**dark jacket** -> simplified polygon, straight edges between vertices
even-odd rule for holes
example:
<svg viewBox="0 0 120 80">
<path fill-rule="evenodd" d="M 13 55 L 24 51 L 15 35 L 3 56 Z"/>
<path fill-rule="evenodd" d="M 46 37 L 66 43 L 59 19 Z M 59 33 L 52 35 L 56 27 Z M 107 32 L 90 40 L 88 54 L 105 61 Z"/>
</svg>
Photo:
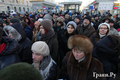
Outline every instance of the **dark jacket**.
<svg viewBox="0 0 120 80">
<path fill-rule="evenodd" d="M 19 47 L 19 43 L 18 45 L 17 41 L 14 40 L 9 38 L 3 37 L 1 42 L 6 44 L 5 48 L 0 54 L 0 70 L 5 67 L 12 64 L 20 62 L 20 59 L 18 55 Z"/>
<path fill-rule="evenodd" d="M 42 35 L 41 36 L 41 41 L 45 41 L 49 47 L 50 51 L 50 54 L 52 58 L 55 62 L 58 62 L 58 41 L 54 32 L 55 31 L 50 30 L 52 31 L 48 31 L 46 34 Z"/>
<path fill-rule="evenodd" d="M 59 48 L 58 51 L 60 59 L 60 63 L 62 66 L 62 61 L 67 52 L 71 51 L 72 50 L 68 49 L 67 43 L 68 45 L 68 38 L 73 35 L 75 35 L 75 32 L 71 33 L 73 34 L 68 34 L 66 29 L 65 31 L 64 29 L 63 33 L 60 33 L 60 35 L 58 35 Z"/>
<path fill-rule="evenodd" d="M 24 28 L 24 29 L 26 33 L 26 36 L 31 40 L 32 40 L 32 36 L 31 27 L 29 26 L 27 27 Z"/>
<path fill-rule="evenodd" d="M 113 50 L 112 47 L 113 45 L 110 41 L 108 37 L 106 37 L 96 43 L 96 46 L 93 50 L 93 57 L 98 58 L 96 59 L 100 60 L 103 65 L 104 72 L 107 73 L 114 72 L 116 69 L 116 64 L 117 66 L 119 62 L 120 64 L 120 59 L 118 58 L 119 54 L 115 51 L 117 50 Z"/>
<path fill-rule="evenodd" d="M 94 27 L 93 27 L 90 25 L 89 24 L 85 30 L 84 32 L 83 29 L 84 25 L 82 24 L 80 25 L 78 25 L 77 28 L 77 33 L 81 35 L 87 36 L 89 38 L 95 31 Z"/>
<path fill-rule="evenodd" d="M 20 23 L 17 23 L 13 24 L 14 25 L 4 27 L 4 30 L 8 36 L 7 30 L 8 31 L 11 32 L 11 33 L 16 41 L 18 41 L 19 45 L 20 45 L 19 52 L 20 52 L 19 55 L 21 59 L 22 62 L 26 62 L 31 64 L 32 62 L 32 53 L 31 49 L 32 43 L 26 36 L 24 29 Z"/>
<path fill-rule="evenodd" d="M 92 53 L 87 54 L 84 60 L 79 63 L 78 63 L 77 59 L 76 61 L 75 59 L 72 52 L 71 51 L 67 53 L 63 60 L 63 63 L 61 73 L 62 71 L 61 75 L 62 77 L 67 78 L 69 78 L 66 80 L 96 80 L 96 79 L 94 76 L 93 77 L 93 72 L 97 72 L 98 74 L 102 74 L 103 72 L 103 67 L 101 63 L 97 59 L 92 57 Z M 97 78 L 97 79 L 98 80 L 104 80 L 104 78 Z"/>
</svg>

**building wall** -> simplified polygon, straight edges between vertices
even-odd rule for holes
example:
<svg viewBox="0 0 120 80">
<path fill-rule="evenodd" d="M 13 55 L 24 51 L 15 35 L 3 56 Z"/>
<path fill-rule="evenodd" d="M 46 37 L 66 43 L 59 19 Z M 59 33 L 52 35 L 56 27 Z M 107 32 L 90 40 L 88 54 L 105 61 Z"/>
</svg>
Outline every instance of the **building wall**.
<svg viewBox="0 0 120 80">
<path fill-rule="evenodd" d="M 32 8 L 31 10 L 32 5 L 29 0 L 0 0 L 0 14 L 3 10 L 5 13 L 9 12 L 9 10 L 14 10 L 14 12 L 16 7 L 16 12 L 20 12 L 24 12 L 28 11 L 29 8 L 29 12 L 32 10 Z M 19 9 L 20 6 L 21 10 L 21 11 Z M 24 9 L 25 9 L 25 10 L 24 11 Z"/>
</svg>

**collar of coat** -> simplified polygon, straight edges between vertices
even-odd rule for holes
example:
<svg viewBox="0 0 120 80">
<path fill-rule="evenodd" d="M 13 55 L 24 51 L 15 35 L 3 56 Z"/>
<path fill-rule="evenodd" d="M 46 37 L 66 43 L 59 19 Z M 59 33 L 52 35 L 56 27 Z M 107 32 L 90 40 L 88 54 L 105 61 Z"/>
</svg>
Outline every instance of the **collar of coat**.
<svg viewBox="0 0 120 80">
<path fill-rule="evenodd" d="M 83 61 L 79 62 L 77 62 L 79 61 L 75 59 L 71 50 L 70 55 L 68 59 L 68 63 L 69 63 L 75 67 L 79 67 L 83 70 L 88 70 L 89 68 L 92 56 L 92 53 L 87 53 L 85 59 Z"/>
</svg>

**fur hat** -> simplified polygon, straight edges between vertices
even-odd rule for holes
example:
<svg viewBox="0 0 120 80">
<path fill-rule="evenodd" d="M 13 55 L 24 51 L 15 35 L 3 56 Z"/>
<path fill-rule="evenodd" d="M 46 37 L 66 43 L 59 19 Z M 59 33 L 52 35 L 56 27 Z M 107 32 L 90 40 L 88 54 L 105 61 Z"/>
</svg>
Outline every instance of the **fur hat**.
<svg viewBox="0 0 120 80">
<path fill-rule="evenodd" d="M 84 20 L 87 19 L 91 22 L 91 18 L 92 17 L 88 16 L 84 18 Z"/>
<path fill-rule="evenodd" d="M 52 17 L 50 14 L 46 14 L 43 18 L 44 19 L 48 19 L 52 21 L 53 18 Z"/>
<path fill-rule="evenodd" d="M 65 19 L 61 16 L 62 17 L 58 17 L 57 20 L 57 21 L 65 23 L 64 22 Z"/>
<path fill-rule="evenodd" d="M 0 80 L 43 80 L 42 77 L 42 76 L 38 70 L 34 68 L 35 67 L 27 63 L 15 63 L 17 64 L 13 64 L 7 67 L 2 69 L 0 72 Z"/>
<path fill-rule="evenodd" d="M 98 26 L 98 30 L 101 26 L 102 25 L 106 25 L 110 31 L 110 25 L 107 23 L 102 23 Z"/>
<path fill-rule="evenodd" d="M 44 19 L 44 21 L 43 19 L 41 23 L 40 23 L 43 27 L 49 31 L 52 30 L 52 21 L 48 19 Z"/>
<path fill-rule="evenodd" d="M 0 28 L 0 41 L 1 43 L 3 32 L 3 30 L 1 26 Z"/>
<path fill-rule="evenodd" d="M 17 18 L 13 18 L 9 20 L 11 21 L 9 22 L 14 23 L 20 23 L 20 20 Z"/>
<path fill-rule="evenodd" d="M 48 45 L 44 42 L 42 41 L 38 41 L 34 43 L 33 44 L 31 50 L 35 51 L 40 54 L 44 56 L 48 56 L 50 53 Z"/>
<path fill-rule="evenodd" d="M 71 36 L 68 40 L 68 48 L 70 49 L 77 48 L 82 51 L 84 51 L 87 55 L 87 53 L 91 53 L 93 49 L 93 45 L 89 39 L 85 36 L 81 35 L 73 35 L 75 36 Z"/>
<path fill-rule="evenodd" d="M 70 24 L 73 25 L 73 26 L 76 31 L 77 25 L 74 21 L 71 21 L 67 23 L 67 28 L 69 24 L 70 26 Z"/>
</svg>

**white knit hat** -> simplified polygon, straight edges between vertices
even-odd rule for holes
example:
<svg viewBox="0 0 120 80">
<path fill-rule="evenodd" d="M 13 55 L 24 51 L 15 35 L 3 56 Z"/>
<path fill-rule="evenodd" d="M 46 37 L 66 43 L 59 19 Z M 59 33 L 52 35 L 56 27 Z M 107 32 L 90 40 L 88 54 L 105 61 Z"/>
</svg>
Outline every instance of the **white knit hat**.
<svg viewBox="0 0 120 80">
<path fill-rule="evenodd" d="M 110 25 L 107 23 L 102 23 L 98 26 L 98 30 L 101 26 L 102 25 L 106 25 L 109 29 L 110 31 Z"/>
<path fill-rule="evenodd" d="M 33 44 L 31 50 L 34 51 L 35 51 L 40 54 L 44 56 L 48 56 L 50 53 L 48 45 L 44 42 L 42 41 L 38 41 L 34 43 Z"/>
</svg>

